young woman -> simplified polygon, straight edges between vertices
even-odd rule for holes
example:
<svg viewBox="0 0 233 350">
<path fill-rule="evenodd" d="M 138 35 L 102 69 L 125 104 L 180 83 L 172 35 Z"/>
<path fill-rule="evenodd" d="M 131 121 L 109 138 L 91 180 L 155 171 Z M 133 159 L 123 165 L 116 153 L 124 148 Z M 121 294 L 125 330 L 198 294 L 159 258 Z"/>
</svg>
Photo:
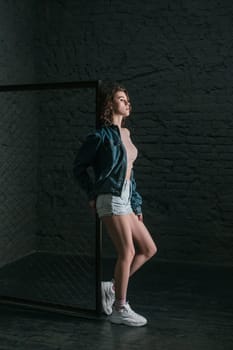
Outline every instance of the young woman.
<svg viewBox="0 0 233 350">
<path fill-rule="evenodd" d="M 148 323 L 146 319 L 133 311 L 127 301 L 127 290 L 129 278 L 149 259 L 156 253 L 157 249 L 155 244 L 143 221 L 143 216 L 141 208 L 142 197 L 136 190 L 136 183 L 133 170 L 133 164 L 137 156 L 137 150 L 131 140 L 129 130 L 123 126 L 125 118 L 129 117 L 131 110 L 128 92 L 124 87 L 118 84 L 113 84 L 110 90 L 104 94 L 100 118 L 102 126 L 94 132 L 88 135 L 81 147 L 75 159 L 74 166 L 74 174 L 80 185 L 87 193 L 90 207 L 94 208 L 105 226 L 117 252 L 117 261 L 115 266 L 114 279 L 110 282 L 102 282 L 102 301 L 103 309 L 112 323 L 134 326 L 142 326 Z M 94 169 L 95 179 L 94 184 L 89 176 L 87 170 L 90 166 Z"/>
</svg>

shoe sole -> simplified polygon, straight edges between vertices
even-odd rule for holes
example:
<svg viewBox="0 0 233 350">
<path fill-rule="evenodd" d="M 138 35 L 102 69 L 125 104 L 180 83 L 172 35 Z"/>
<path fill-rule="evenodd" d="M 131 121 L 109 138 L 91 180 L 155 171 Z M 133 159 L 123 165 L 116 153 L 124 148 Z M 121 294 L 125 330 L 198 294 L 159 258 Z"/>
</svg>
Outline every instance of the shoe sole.
<svg viewBox="0 0 233 350">
<path fill-rule="evenodd" d="M 110 317 L 109 319 L 111 323 L 121 325 L 119 324 L 135 327 L 141 327 L 146 325 L 147 323 L 147 321 L 146 321 L 139 323 L 132 323 L 125 321 L 127 320 L 123 321 L 125 320 L 114 319 Z"/>
</svg>

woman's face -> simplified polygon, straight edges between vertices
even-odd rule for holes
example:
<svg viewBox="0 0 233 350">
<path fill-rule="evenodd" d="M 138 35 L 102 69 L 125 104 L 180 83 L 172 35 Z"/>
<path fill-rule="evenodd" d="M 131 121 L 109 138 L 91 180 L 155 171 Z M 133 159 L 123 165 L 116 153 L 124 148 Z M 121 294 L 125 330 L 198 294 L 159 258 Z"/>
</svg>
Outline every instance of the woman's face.
<svg viewBox="0 0 233 350">
<path fill-rule="evenodd" d="M 120 115 L 124 117 L 128 117 L 130 113 L 131 109 L 130 103 L 128 98 L 124 91 L 117 91 L 114 96 L 112 103 L 112 107 L 113 113 L 114 114 Z"/>
</svg>

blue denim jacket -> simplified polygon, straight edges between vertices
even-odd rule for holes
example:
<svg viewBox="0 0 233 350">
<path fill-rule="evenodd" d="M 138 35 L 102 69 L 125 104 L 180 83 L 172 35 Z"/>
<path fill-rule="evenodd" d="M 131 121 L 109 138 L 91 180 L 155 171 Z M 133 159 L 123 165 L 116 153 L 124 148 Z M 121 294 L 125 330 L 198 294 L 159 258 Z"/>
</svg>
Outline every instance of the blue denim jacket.
<svg viewBox="0 0 233 350">
<path fill-rule="evenodd" d="M 127 160 L 126 151 L 121 139 L 119 128 L 115 124 L 107 127 L 102 127 L 94 132 L 87 135 L 86 139 L 79 150 L 75 158 L 73 170 L 74 175 L 82 189 L 86 192 L 89 200 L 95 199 L 99 194 L 108 193 L 112 193 L 113 195 L 120 196 L 125 178 L 127 165 Z M 141 213 L 142 196 L 136 191 L 136 182 L 134 177 L 134 173 L 132 168 L 130 180 L 131 180 L 131 204 L 133 211 L 137 214 Z M 89 167 L 93 168 L 95 179 L 92 179 L 88 171 Z"/>
</svg>

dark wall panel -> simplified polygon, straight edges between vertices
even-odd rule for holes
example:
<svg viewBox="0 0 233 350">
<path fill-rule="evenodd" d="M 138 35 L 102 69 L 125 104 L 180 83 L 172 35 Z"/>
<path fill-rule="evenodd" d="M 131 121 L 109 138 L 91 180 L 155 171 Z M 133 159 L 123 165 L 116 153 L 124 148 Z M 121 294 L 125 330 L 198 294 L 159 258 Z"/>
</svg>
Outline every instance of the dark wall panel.
<svg viewBox="0 0 233 350">
<path fill-rule="evenodd" d="M 133 105 L 133 112 L 128 125 L 139 150 L 139 157 L 135 165 L 135 171 L 138 181 L 138 189 L 144 197 L 144 219 L 158 244 L 159 252 L 157 257 L 161 259 L 214 264 L 232 264 L 232 178 L 233 173 L 232 142 L 232 73 L 233 69 L 232 30 L 233 4 L 228 0 L 205 2 L 199 0 L 183 2 L 165 1 L 135 1 L 128 4 L 123 1 L 100 0 L 93 2 L 71 1 L 24 1 L 13 8 L 13 2 L 2 0 L 1 5 L 5 20 L 1 21 L 4 30 L 0 34 L 5 49 L 1 52 L 1 76 L 4 82 L 29 80 L 46 81 L 111 79 L 123 82 L 129 90 Z M 76 136 L 79 143 L 78 125 L 66 130 Z M 106 239 L 105 254 L 113 254 L 110 242 Z M 77 145 L 72 145 L 69 161 L 75 154 Z M 58 137 L 54 142 L 60 147 L 62 140 Z M 55 184 L 50 183 L 50 192 L 54 192 Z M 81 117 L 78 113 L 73 115 L 73 121 Z M 54 167 L 53 173 L 62 171 Z M 14 58 L 21 53 L 21 60 Z"/>
</svg>

